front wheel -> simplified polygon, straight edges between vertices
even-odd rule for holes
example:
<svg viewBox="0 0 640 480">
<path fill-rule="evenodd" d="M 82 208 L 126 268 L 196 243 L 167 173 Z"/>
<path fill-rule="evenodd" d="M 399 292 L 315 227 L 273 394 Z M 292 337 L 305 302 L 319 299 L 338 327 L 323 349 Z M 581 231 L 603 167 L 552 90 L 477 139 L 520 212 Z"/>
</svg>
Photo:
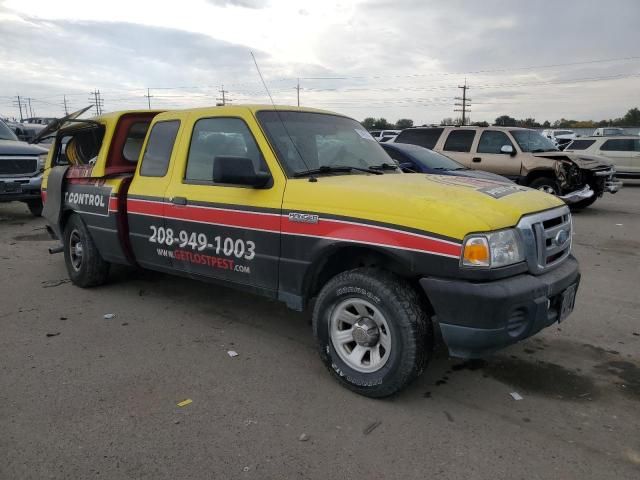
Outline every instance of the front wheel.
<svg viewBox="0 0 640 480">
<path fill-rule="evenodd" d="M 539 190 L 552 195 L 559 195 L 560 189 L 558 182 L 554 179 L 550 177 L 541 177 L 533 180 L 528 186 L 531 188 Z"/>
<path fill-rule="evenodd" d="M 65 227 L 64 234 L 64 253 L 65 261 L 68 273 L 71 280 L 75 285 L 82 287 L 90 287 L 100 285 L 105 283 L 108 276 L 110 264 L 102 258 L 83 220 L 76 214 L 72 214 Z"/>
<path fill-rule="evenodd" d="M 351 390 L 363 395 L 377 398 L 392 395 L 405 387 L 422 372 L 430 356 L 433 334 L 431 322 L 422 298 L 407 282 L 388 272 L 371 268 L 362 268 L 341 273 L 329 281 L 320 292 L 313 313 L 313 328 L 322 361 L 337 380 Z"/>
</svg>

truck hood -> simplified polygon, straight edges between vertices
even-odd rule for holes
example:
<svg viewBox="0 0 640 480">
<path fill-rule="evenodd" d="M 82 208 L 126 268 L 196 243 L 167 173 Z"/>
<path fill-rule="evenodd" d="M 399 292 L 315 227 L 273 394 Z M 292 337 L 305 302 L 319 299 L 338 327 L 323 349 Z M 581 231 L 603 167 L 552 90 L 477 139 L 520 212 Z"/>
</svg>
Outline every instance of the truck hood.
<svg viewBox="0 0 640 480">
<path fill-rule="evenodd" d="M 32 156 L 47 153 L 47 149 L 26 143 L 27 142 L 8 140 L 0 140 L 0 156 L 23 156 L 27 155 Z"/>
<path fill-rule="evenodd" d="M 284 211 L 317 212 L 322 220 L 322 213 L 397 225 L 459 239 L 472 232 L 489 231 L 515 226 L 523 215 L 562 206 L 563 202 L 555 197 L 527 187 L 484 179 L 441 175 L 407 174 L 363 175 L 353 174 L 347 175 L 318 177 L 317 182 L 310 182 L 306 179 L 290 179 L 287 183 L 283 205 Z"/>
<path fill-rule="evenodd" d="M 587 155 L 560 151 L 555 152 L 545 152 L 533 153 L 532 155 L 536 157 L 548 158 L 554 160 L 566 160 L 568 159 L 573 162 L 582 169 L 600 169 L 603 167 L 612 167 L 614 164 L 607 159 L 599 156 Z"/>
</svg>

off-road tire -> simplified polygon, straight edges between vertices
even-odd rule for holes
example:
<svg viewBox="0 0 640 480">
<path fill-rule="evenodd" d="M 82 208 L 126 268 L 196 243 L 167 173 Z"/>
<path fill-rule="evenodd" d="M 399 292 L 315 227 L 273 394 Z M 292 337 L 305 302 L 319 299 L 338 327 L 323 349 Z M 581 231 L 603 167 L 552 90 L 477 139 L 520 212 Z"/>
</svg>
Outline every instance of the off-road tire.
<svg viewBox="0 0 640 480">
<path fill-rule="evenodd" d="M 426 302 L 408 282 L 386 271 L 373 268 L 359 268 L 341 273 L 331 279 L 322 289 L 315 303 L 312 318 L 313 329 L 322 361 L 336 379 L 345 387 L 361 395 L 377 398 L 389 396 L 401 390 L 422 373 L 431 355 L 433 347 L 433 328 Z M 365 300 L 376 307 L 384 316 L 391 332 L 391 347 L 385 364 L 378 370 L 371 373 L 363 373 L 352 368 L 340 358 L 331 339 L 330 327 L 332 311 L 349 298 Z"/>
<path fill-rule="evenodd" d="M 554 195 L 560 195 L 560 188 L 558 182 L 554 179 L 550 177 L 539 177 L 530 182 L 528 186 L 533 189 L 542 190 L 544 186 L 553 189 Z M 545 193 L 552 193 L 545 190 Z"/>
<path fill-rule="evenodd" d="M 79 215 L 73 213 L 69 218 L 65 226 L 64 233 L 64 252 L 65 262 L 69 276 L 73 284 L 84 288 L 101 285 L 105 283 L 109 272 L 110 264 L 102 258 L 94 242 L 86 225 Z M 81 262 L 73 264 L 71 245 L 73 236 L 75 242 L 78 238 L 81 243 L 82 249 Z"/>
<path fill-rule="evenodd" d="M 29 210 L 33 216 L 37 217 L 41 216 L 43 208 L 43 205 L 42 200 L 38 199 L 34 200 L 28 200 L 26 203 Z"/>
</svg>

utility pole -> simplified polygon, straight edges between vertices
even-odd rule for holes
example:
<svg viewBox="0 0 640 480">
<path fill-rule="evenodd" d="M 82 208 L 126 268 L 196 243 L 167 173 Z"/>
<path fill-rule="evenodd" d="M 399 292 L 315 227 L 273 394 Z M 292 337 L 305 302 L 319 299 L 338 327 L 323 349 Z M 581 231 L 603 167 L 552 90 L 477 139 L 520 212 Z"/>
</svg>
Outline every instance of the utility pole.
<svg viewBox="0 0 640 480">
<path fill-rule="evenodd" d="M 300 78 L 297 78 L 297 85 L 295 88 L 297 92 L 297 106 L 300 107 L 300 89 L 301 91 L 300 82 Z"/>
<path fill-rule="evenodd" d="M 63 95 L 63 102 L 65 115 L 66 117 L 69 113 L 68 112 L 68 107 L 66 97 L 66 95 Z"/>
<path fill-rule="evenodd" d="M 147 95 L 145 95 L 148 101 L 148 106 L 149 110 L 151 109 L 151 105 L 150 100 L 152 97 L 150 94 L 150 90 L 151 89 L 147 88 Z"/>
<path fill-rule="evenodd" d="M 99 115 L 104 112 L 103 111 L 102 106 L 103 108 L 104 102 L 100 95 L 100 91 L 99 90 L 95 90 L 89 94 L 93 96 L 93 98 L 90 97 L 88 101 L 93 102 L 94 106 L 95 106 L 97 115 Z"/>
<path fill-rule="evenodd" d="M 33 111 L 31 105 L 31 98 L 29 97 L 27 98 L 29 111 L 30 117 L 31 118 L 35 117 L 34 116 Z"/>
<path fill-rule="evenodd" d="M 463 127 L 466 123 L 466 113 L 471 105 L 469 102 L 472 100 L 466 96 L 466 92 L 471 87 L 467 86 L 467 85 L 465 77 L 465 82 L 463 86 L 458 86 L 458 88 L 463 90 L 463 94 L 462 97 L 456 97 L 454 98 L 462 103 L 455 103 L 454 105 L 463 108 L 459 109 L 454 109 L 454 112 L 462 112 L 461 124 Z"/>
<path fill-rule="evenodd" d="M 17 100 L 17 105 L 19 109 L 20 115 L 20 122 L 23 122 L 22 103 L 21 98 L 19 95 L 16 96 Z"/>
<path fill-rule="evenodd" d="M 224 89 L 224 85 L 221 85 L 221 89 L 219 90 L 221 95 L 222 96 L 215 99 L 218 100 L 217 106 L 225 106 L 227 103 L 232 101 L 231 99 L 227 98 L 226 94 L 230 93 Z"/>
</svg>

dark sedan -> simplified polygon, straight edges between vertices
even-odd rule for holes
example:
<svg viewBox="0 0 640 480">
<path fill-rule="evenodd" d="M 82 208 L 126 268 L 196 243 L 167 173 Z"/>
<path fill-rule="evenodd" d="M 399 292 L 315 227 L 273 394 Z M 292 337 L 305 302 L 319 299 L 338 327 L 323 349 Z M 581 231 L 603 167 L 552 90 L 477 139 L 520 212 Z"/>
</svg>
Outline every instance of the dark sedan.
<svg viewBox="0 0 640 480">
<path fill-rule="evenodd" d="M 395 160 L 400 164 L 401 169 L 405 172 L 461 176 L 511 183 L 511 181 L 505 177 L 489 172 L 471 169 L 441 154 L 420 146 L 410 144 L 398 143 L 381 143 L 382 148 Z"/>
</svg>

